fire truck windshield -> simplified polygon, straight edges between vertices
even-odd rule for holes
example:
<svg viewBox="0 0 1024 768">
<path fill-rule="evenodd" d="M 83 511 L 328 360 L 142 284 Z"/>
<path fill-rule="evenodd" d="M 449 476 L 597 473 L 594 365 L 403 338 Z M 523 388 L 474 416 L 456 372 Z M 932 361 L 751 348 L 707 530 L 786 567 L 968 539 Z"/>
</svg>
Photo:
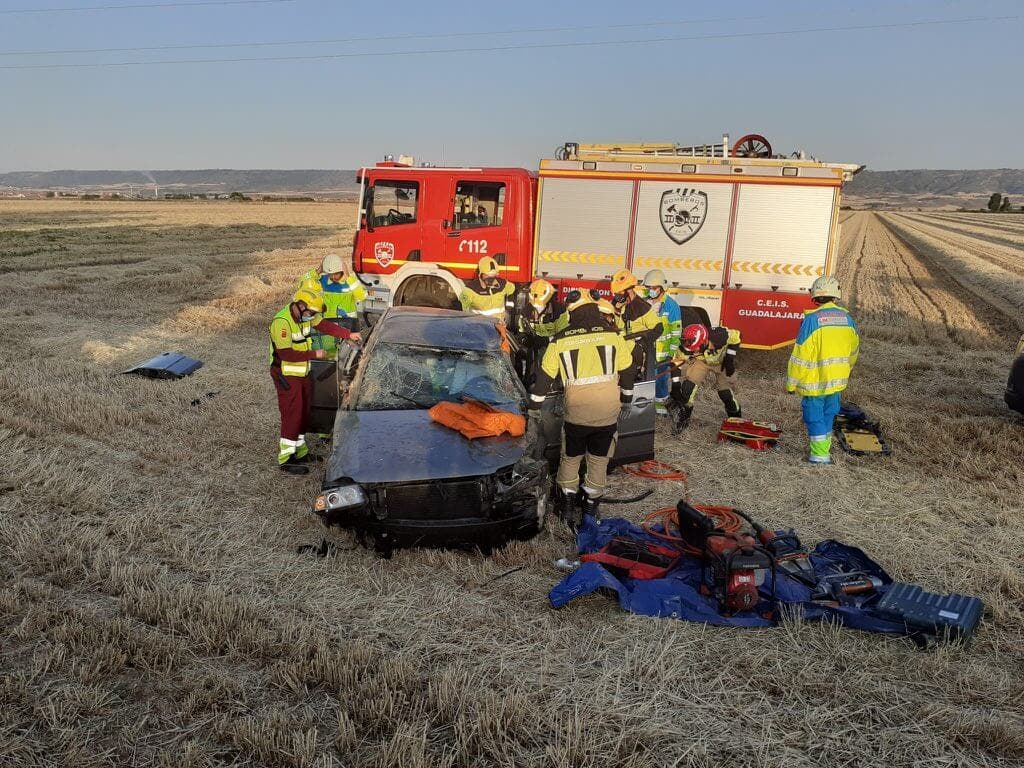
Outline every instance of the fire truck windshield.
<svg viewBox="0 0 1024 768">
<path fill-rule="evenodd" d="M 400 180 L 376 180 L 370 190 L 367 209 L 371 225 L 375 228 L 414 223 L 417 217 L 419 182 Z"/>
</svg>

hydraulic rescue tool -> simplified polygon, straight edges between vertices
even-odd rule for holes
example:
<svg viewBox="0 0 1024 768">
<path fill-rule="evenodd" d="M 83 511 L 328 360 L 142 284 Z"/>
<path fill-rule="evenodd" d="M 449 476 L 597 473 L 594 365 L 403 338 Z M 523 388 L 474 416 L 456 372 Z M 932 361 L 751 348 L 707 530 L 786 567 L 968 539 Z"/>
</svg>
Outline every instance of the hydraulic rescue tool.
<svg viewBox="0 0 1024 768">
<path fill-rule="evenodd" d="M 748 533 L 727 531 L 717 525 L 713 519 L 690 505 L 684 499 L 677 503 L 679 534 L 683 542 L 699 549 L 703 566 L 711 575 L 712 591 L 723 612 L 733 613 L 754 609 L 761 600 L 757 589 L 765 583 L 769 572 L 773 572 L 772 585 L 773 594 L 775 560 L 767 549 Z"/>
</svg>

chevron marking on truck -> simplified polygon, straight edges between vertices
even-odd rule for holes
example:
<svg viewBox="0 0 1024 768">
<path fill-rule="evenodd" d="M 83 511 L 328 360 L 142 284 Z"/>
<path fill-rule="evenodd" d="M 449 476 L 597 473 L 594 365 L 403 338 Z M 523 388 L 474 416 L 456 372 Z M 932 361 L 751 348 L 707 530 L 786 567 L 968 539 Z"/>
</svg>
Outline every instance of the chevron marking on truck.
<svg viewBox="0 0 1024 768">
<path fill-rule="evenodd" d="M 544 261 L 570 263 L 616 265 L 622 265 L 625 261 L 624 256 L 609 254 L 547 250 L 540 253 L 540 260 Z"/>
<path fill-rule="evenodd" d="M 636 267 L 671 269 L 683 269 L 695 271 L 721 271 L 724 263 L 720 260 L 689 259 L 648 257 L 638 257 L 633 261 Z"/>
<path fill-rule="evenodd" d="M 824 273 L 823 266 L 806 265 L 772 262 L 735 261 L 732 265 L 732 272 L 744 272 L 760 274 L 790 275 L 803 276 L 820 276 Z"/>
</svg>

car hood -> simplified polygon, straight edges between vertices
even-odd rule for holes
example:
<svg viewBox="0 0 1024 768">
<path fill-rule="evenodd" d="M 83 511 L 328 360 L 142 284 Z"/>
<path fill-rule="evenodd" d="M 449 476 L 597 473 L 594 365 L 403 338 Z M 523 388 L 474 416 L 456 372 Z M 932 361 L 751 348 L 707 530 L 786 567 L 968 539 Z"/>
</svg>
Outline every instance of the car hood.
<svg viewBox="0 0 1024 768">
<path fill-rule="evenodd" d="M 427 410 L 389 410 L 385 411 L 338 411 L 334 429 L 334 445 L 326 467 L 325 484 L 347 479 L 360 483 L 404 482 L 486 475 L 513 464 L 525 454 L 528 443 L 526 437 L 515 438 L 508 436 L 468 440 L 461 433 L 432 421 Z"/>
</svg>

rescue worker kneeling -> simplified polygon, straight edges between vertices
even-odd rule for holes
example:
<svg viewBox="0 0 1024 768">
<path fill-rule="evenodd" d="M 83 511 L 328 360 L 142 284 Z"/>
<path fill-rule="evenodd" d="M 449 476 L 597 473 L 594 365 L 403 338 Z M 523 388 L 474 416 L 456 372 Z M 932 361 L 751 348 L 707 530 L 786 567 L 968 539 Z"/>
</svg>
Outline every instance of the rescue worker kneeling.
<svg viewBox="0 0 1024 768">
<path fill-rule="evenodd" d="M 618 420 L 622 411 L 628 411 L 633 397 L 633 345 L 611 327 L 608 319 L 588 292 L 573 291 L 568 295 L 569 325 L 554 335 L 546 350 L 531 394 L 530 417 L 539 418 L 541 405 L 559 377 L 564 387 L 565 399 L 562 450 L 556 478 L 556 506 L 572 525 L 577 523 L 577 494 L 584 514 L 597 515 L 599 500 L 605 489 L 608 462 L 614 451 Z M 581 489 L 579 474 L 584 456 L 586 460 L 586 475 Z"/>
<path fill-rule="evenodd" d="M 312 404 L 313 386 L 310 374 L 312 360 L 325 358 L 325 350 L 312 348 L 312 329 L 336 338 L 360 341 L 361 336 L 323 318 L 320 314 L 324 309 L 323 295 L 315 281 L 304 281 L 291 302 L 276 314 L 270 326 L 270 370 L 277 395 L 281 422 L 278 460 L 279 468 L 291 474 L 306 474 L 309 450 L 305 437 L 309 424 Z"/>
<path fill-rule="evenodd" d="M 727 417 L 739 417 L 743 414 L 736 396 L 736 364 L 741 335 L 735 330 L 719 326 L 709 331 L 704 325 L 692 324 L 683 329 L 680 345 L 681 355 L 675 359 L 677 367 L 673 374 L 670 409 L 674 411 L 675 421 L 674 428 L 677 432 L 687 428 L 698 389 L 710 376 L 717 387 L 717 392 L 725 407 Z"/>
<path fill-rule="evenodd" d="M 494 258 L 486 256 L 479 260 L 476 278 L 465 283 L 459 298 L 463 311 L 490 317 L 496 322 L 508 324 L 508 310 L 514 306 L 512 298 L 516 291 L 516 285 L 500 276 L 500 267 Z"/>
</svg>

